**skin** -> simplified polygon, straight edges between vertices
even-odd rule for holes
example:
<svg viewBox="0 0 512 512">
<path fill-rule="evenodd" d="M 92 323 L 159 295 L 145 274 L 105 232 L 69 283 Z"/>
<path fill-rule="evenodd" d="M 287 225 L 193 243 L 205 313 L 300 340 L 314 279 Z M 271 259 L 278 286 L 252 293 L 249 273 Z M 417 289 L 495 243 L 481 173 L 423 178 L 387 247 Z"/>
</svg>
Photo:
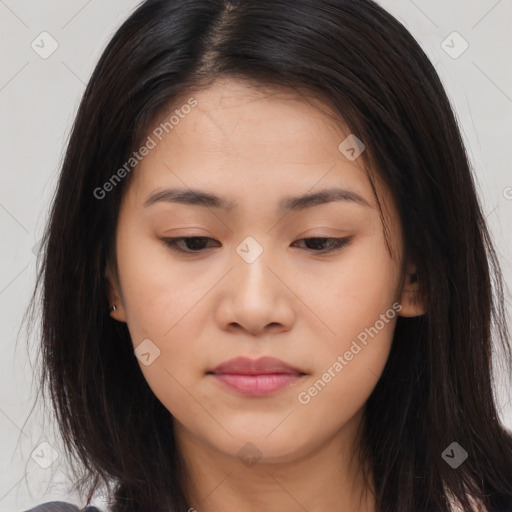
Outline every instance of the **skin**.
<svg viewBox="0 0 512 512">
<path fill-rule="evenodd" d="M 175 434 L 193 481 L 187 491 L 190 504 L 200 512 L 238 511 L 375 511 L 371 488 L 364 488 L 357 450 L 363 408 L 387 362 L 397 316 L 390 320 L 307 405 L 298 401 L 299 392 L 307 391 L 351 346 L 358 334 L 371 326 L 397 301 L 402 307 L 398 315 L 415 316 L 426 312 L 419 300 L 412 261 L 402 266 L 403 243 L 399 217 L 388 190 L 377 177 L 377 190 L 390 231 L 395 260 L 388 253 L 377 203 L 360 157 L 351 162 L 337 148 L 350 132 L 324 114 L 328 108 L 285 89 L 258 90 L 241 81 L 221 80 L 192 96 L 199 102 L 136 167 L 121 206 L 116 238 L 118 279 L 113 269 L 107 268 L 111 304 L 118 306 L 112 317 L 128 325 L 134 348 L 147 338 L 161 353 L 151 364 L 139 366 L 153 392 L 174 417 Z M 265 397 L 246 397 L 224 387 L 206 372 L 225 361 L 241 355 L 254 358 L 264 355 L 274 356 L 306 373 L 298 383 Z M 173 186 L 205 190 L 238 203 L 231 211 L 160 201 L 146 207 L 142 206 L 151 193 Z M 281 197 L 315 192 L 323 188 L 340 187 L 358 193 L 371 207 L 347 201 L 330 202 L 301 211 L 279 213 L 276 208 Z M 162 244 L 162 238 L 183 236 L 212 237 L 196 253 L 180 254 Z M 318 253 L 329 244 L 299 242 L 305 238 L 350 237 L 351 241 L 339 250 L 324 255 Z M 254 262 L 248 264 L 235 250 L 250 235 L 264 250 Z M 247 442 L 255 446 L 261 459 L 249 467 L 236 455 Z M 191 252 L 199 246 L 181 242 L 180 247 Z"/>
</svg>

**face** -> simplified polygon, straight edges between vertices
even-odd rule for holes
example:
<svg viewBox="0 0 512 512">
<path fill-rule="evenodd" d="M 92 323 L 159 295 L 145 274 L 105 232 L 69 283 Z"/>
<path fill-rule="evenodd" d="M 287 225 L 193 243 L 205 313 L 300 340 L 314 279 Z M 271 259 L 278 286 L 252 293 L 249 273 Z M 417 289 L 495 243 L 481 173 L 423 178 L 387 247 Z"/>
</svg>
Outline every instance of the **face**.
<svg viewBox="0 0 512 512">
<path fill-rule="evenodd" d="M 398 315 L 411 316 L 423 313 L 409 300 L 414 287 L 401 272 L 402 238 L 399 219 L 388 191 L 378 179 L 376 184 L 389 231 L 394 260 L 387 249 L 379 209 L 361 159 L 338 148 L 350 133 L 324 115 L 311 97 L 309 102 L 289 91 L 276 89 L 264 93 L 240 82 L 223 80 L 173 106 L 178 112 L 171 128 L 150 131 L 150 149 L 133 170 L 132 180 L 121 205 L 116 242 L 119 281 L 110 278 L 114 318 L 127 323 L 142 372 L 154 393 L 173 416 L 177 434 L 236 458 L 241 448 L 252 442 L 263 461 L 290 461 L 313 451 L 357 420 L 386 363 Z M 253 368 L 253 374 L 237 366 L 211 374 L 220 364 L 241 356 L 255 360 L 263 356 L 275 358 L 289 366 Z M 300 200 L 293 199 L 333 189 L 339 193 Z M 192 191 L 219 197 L 194 201 Z"/>
</svg>

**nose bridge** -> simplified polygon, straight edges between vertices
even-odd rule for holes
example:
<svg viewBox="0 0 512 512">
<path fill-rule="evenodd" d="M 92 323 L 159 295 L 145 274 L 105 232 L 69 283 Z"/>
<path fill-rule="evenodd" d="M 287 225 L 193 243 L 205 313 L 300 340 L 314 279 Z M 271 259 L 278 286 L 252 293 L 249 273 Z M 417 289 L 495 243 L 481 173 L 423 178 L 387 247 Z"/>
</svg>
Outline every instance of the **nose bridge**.
<svg viewBox="0 0 512 512">
<path fill-rule="evenodd" d="M 244 320 L 251 324 L 251 320 L 259 322 L 271 322 L 290 321 L 288 309 L 294 309 L 293 303 L 288 300 L 292 298 L 288 292 L 287 277 L 282 274 L 282 268 L 275 259 L 275 252 L 270 246 L 272 236 L 256 235 L 248 236 L 236 247 L 237 257 L 234 271 L 235 281 L 231 289 L 231 307 L 236 311 L 240 321 Z M 278 319 L 284 314 L 284 318 Z"/>
<path fill-rule="evenodd" d="M 271 273 L 267 267 L 268 261 L 269 250 L 264 248 L 262 243 L 252 236 L 247 236 L 235 249 L 238 256 L 238 260 L 236 264 L 240 281 L 240 285 L 244 287 L 244 291 L 250 292 L 251 288 L 268 287 L 267 279 L 272 277 Z"/>
</svg>

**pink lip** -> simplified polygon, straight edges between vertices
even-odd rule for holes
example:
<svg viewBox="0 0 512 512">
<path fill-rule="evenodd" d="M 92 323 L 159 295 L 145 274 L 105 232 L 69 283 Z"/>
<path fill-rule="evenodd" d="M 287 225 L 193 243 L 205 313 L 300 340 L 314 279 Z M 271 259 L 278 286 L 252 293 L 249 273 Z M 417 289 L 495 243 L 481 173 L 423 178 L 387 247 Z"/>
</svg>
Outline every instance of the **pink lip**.
<svg viewBox="0 0 512 512">
<path fill-rule="evenodd" d="M 208 373 L 213 375 L 219 382 L 231 389 L 247 396 L 264 396 L 275 392 L 296 382 L 305 374 L 299 370 L 289 365 L 278 359 L 268 357 L 264 357 L 254 360 L 243 357 L 238 357 L 221 364 Z"/>
</svg>

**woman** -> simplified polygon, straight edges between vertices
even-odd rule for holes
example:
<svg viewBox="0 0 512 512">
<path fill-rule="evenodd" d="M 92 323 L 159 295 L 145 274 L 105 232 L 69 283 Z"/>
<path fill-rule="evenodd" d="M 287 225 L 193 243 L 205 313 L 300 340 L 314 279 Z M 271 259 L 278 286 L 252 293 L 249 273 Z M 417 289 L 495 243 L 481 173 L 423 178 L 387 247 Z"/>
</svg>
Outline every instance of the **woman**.
<svg viewBox="0 0 512 512">
<path fill-rule="evenodd" d="M 43 385 L 48 388 L 67 450 L 77 456 L 76 487 L 90 499 L 102 482 L 109 485 L 111 511 L 329 510 L 406 512 L 463 510 L 512 511 L 512 436 L 500 422 L 492 392 L 491 355 L 494 342 L 510 358 L 499 269 L 454 114 L 436 72 L 416 41 L 396 19 L 370 0 L 231 1 L 227 0 L 146 0 L 120 28 L 103 53 L 84 94 L 70 139 L 44 242 L 44 259 L 38 284 L 43 306 Z"/>
</svg>

